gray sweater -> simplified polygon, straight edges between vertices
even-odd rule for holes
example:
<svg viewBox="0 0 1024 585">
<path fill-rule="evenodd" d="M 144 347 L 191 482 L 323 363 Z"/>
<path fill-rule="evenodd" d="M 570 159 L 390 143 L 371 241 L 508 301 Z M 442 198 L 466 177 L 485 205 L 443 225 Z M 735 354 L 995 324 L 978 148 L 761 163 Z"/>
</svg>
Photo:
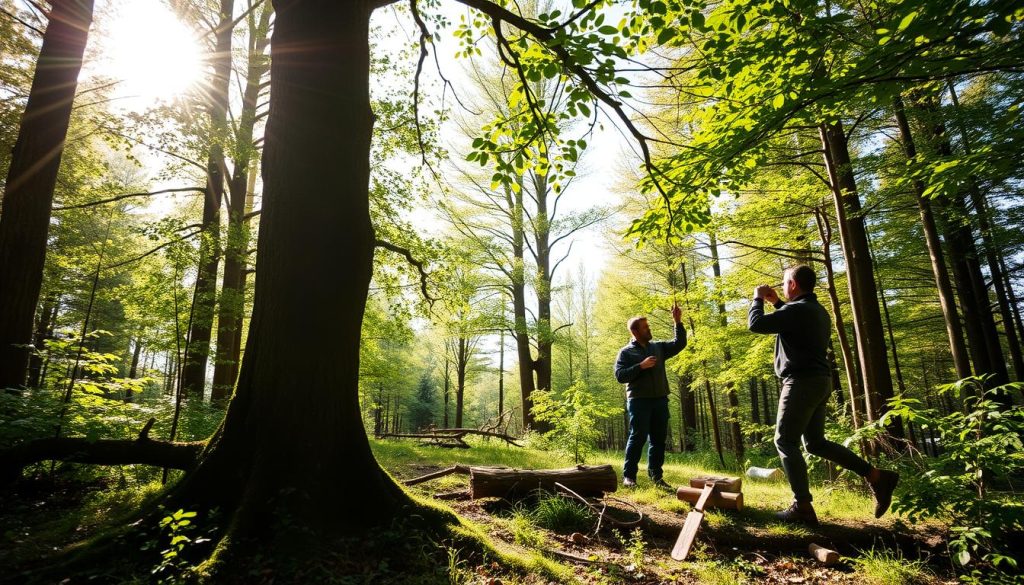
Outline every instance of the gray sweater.
<svg viewBox="0 0 1024 585">
<path fill-rule="evenodd" d="M 831 332 L 831 319 L 829 313 L 822 307 L 814 293 L 807 293 L 787 303 L 777 301 L 774 313 L 764 314 L 764 299 L 754 299 L 748 313 L 748 329 L 754 333 L 776 334 L 774 367 L 776 375 L 781 378 L 793 378 L 831 375 L 831 366 L 827 358 Z"/>
</svg>

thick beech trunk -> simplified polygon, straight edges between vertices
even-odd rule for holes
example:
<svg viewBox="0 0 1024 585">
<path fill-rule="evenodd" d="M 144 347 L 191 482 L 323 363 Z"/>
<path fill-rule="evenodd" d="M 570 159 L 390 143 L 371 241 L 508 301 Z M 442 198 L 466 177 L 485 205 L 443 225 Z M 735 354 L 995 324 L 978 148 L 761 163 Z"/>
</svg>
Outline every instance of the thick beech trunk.
<svg viewBox="0 0 1024 585">
<path fill-rule="evenodd" d="M 238 385 L 224 421 L 195 470 L 182 479 L 170 497 L 170 505 L 219 506 L 229 517 L 231 543 L 249 536 L 274 549 L 279 546 L 294 552 L 332 535 L 362 533 L 370 526 L 389 523 L 410 500 L 378 465 L 369 447 L 358 404 L 359 346 L 361 325 L 371 274 L 375 239 L 368 210 L 369 157 L 373 119 L 369 98 L 369 19 L 373 3 L 364 1 L 276 0 L 272 53 L 272 85 L 263 162 L 264 191 L 253 314 Z M 320 357 L 310 360 L 311 345 Z"/>
<path fill-rule="evenodd" d="M 840 122 L 821 125 L 819 129 L 824 152 L 824 157 L 832 188 L 847 272 L 848 284 L 865 395 L 865 411 L 869 421 L 876 420 L 887 409 L 886 401 L 893 397 L 893 385 L 886 352 L 882 322 L 877 297 L 863 216 L 845 133 Z M 902 423 L 897 418 L 888 430 L 895 436 L 903 437 Z"/>
<path fill-rule="evenodd" d="M 41 288 L 54 189 L 61 160 L 93 11 L 93 0 L 63 0 L 52 5 L 33 80 L 6 178 L 0 221 L 0 388 L 21 387 L 26 381 L 33 322 Z"/>
</svg>

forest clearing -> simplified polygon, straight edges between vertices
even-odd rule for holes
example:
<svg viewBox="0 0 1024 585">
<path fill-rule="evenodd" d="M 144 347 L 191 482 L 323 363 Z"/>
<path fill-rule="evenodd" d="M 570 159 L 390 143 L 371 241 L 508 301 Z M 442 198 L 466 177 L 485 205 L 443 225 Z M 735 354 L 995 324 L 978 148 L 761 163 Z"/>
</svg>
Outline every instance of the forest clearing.
<svg viewBox="0 0 1024 585">
<path fill-rule="evenodd" d="M 815 583 L 1024 582 L 1024 318 L 1024 5 L 1006 0 L 0 0 L 0 583 Z"/>
</svg>

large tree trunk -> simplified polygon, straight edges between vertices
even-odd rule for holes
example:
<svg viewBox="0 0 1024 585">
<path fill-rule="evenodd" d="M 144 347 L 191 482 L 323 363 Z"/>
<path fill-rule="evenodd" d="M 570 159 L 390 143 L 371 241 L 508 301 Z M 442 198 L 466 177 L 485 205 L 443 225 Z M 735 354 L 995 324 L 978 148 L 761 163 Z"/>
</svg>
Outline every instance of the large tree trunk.
<svg viewBox="0 0 1024 585">
<path fill-rule="evenodd" d="M 53 4 L 44 36 L 33 81 L 8 170 L 0 217 L 0 388 L 21 387 L 25 384 L 29 355 L 28 346 L 32 341 L 32 327 L 41 288 L 54 189 L 61 160 L 79 75 L 93 12 L 93 0 L 64 0 Z"/>
<path fill-rule="evenodd" d="M 233 172 L 229 183 L 228 224 L 224 258 L 225 264 L 218 310 L 218 327 L 211 402 L 216 405 L 224 404 L 229 399 L 238 376 L 245 297 L 246 267 L 250 237 L 245 218 L 249 187 L 252 171 L 250 162 L 257 152 L 253 144 L 253 135 L 257 117 L 257 106 L 262 80 L 269 67 L 269 62 L 264 52 L 269 41 L 268 30 L 272 9 L 266 5 L 260 13 L 259 21 L 250 32 L 246 85 L 242 98 L 242 108 L 236 133 Z"/>
<path fill-rule="evenodd" d="M 237 389 L 224 421 L 195 471 L 186 476 L 170 495 L 171 505 L 218 506 L 227 517 L 229 543 L 249 536 L 270 547 L 283 546 L 293 553 L 332 535 L 364 532 L 368 527 L 391 522 L 400 508 L 413 503 L 378 465 L 370 449 L 358 404 L 359 346 L 362 320 L 372 269 L 374 238 L 368 203 L 369 157 L 373 119 L 369 98 L 369 18 L 373 3 L 353 0 L 345 2 L 275 0 L 276 19 L 272 45 L 272 87 L 263 163 L 264 192 L 252 321 Z M 308 344 L 296 340 L 312 341 L 318 356 L 311 361 Z"/>
<path fill-rule="evenodd" d="M 966 378 L 971 375 L 971 370 L 952 287 L 930 201 L 924 197 L 924 184 L 916 178 L 913 183 L 926 244 L 931 262 L 932 270 L 945 323 L 949 345 L 958 379 Z M 894 112 L 904 151 L 909 161 L 917 158 L 917 151 L 902 99 L 898 94 L 894 101 Z"/>
<path fill-rule="evenodd" d="M 893 387 L 885 345 L 883 328 L 877 298 L 861 205 L 846 138 L 841 122 L 820 125 L 819 130 L 824 152 L 824 157 L 831 184 L 847 271 L 848 285 L 854 319 L 854 328 L 865 393 L 865 411 L 869 421 L 877 420 L 887 409 L 886 401 L 893 397 Z M 896 418 L 888 430 L 895 436 L 903 437 L 902 422 Z"/>
</svg>

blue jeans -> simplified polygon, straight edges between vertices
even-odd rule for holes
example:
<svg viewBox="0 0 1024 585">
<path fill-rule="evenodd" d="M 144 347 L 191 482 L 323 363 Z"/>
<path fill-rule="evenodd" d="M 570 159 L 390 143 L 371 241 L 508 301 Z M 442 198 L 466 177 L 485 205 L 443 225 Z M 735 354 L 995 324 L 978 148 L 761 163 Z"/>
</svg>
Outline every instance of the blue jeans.
<svg viewBox="0 0 1024 585">
<path fill-rule="evenodd" d="M 801 437 L 807 452 L 831 461 L 862 476 L 866 476 L 871 469 L 871 465 L 844 446 L 828 440 L 824 434 L 826 409 L 831 387 L 831 377 L 783 378 L 777 414 L 775 441 L 782 465 L 797 502 L 809 502 L 813 499 L 810 493 L 806 463 L 800 448 Z"/>
<path fill-rule="evenodd" d="M 650 478 L 656 480 L 662 478 L 669 414 L 669 400 L 667 396 L 654 398 L 627 398 L 627 408 L 629 428 L 623 471 L 623 478 L 636 479 L 640 457 L 645 441 L 649 441 L 647 460 L 647 473 Z"/>
</svg>

